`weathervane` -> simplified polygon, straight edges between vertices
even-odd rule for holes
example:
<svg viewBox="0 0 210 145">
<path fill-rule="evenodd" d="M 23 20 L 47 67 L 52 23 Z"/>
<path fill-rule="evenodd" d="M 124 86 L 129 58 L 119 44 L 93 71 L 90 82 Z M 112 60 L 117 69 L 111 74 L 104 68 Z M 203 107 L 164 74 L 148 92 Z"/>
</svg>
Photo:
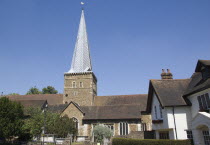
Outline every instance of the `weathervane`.
<svg viewBox="0 0 210 145">
<path fill-rule="evenodd" d="M 84 10 L 84 9 L 83 5 L 86 3 L 82 2 L 81 1 L 82 10 Z"/>
</svg>

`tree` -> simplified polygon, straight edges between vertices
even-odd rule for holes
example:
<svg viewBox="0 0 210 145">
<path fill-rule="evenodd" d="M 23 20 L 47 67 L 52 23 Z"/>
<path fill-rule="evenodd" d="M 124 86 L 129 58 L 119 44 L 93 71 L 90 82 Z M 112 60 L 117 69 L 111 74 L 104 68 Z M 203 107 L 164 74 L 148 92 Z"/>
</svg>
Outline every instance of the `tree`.
<svg viewBox="0 0 210 145">
<path fill-rule="evenodd" d="M 10 101 L 8 98 L 4 97 L 3 97 L 1 98 L 0 99 L 0 132 L 0 136 L 7 140 L 11 140 L 13 137 L 20 136 L 21 134 L 23 123 L 24 116 L 23 111 L 23 107 L 19 103 Z"/>
<path fill-rule="evenodd" d="M 55 134 L 59 137 L 66 137 L 69 133 L 72 134 L 76 134 L 77 132 L 74 122 L 66 116 L 62 117 L 60 117 L 60 115 L 56 113 L 51 113 L 53 112 L 46 111 L 46 116 L 41 109 L 35 108 L 28 108 L 26 111 L 26 112 L 29 116 L 29 118 L 25 120 L 25 125 L 24 123 L 23 129 L 24 131 L 29 133 L 31 137 L 37 137 L 39 138 L 42 132 L 42 128 L 44 124 L 44 118 L 46 122 L 45 130 L 47 134 Z"/>
<path fill-rule="evenodd" d="M 94 127 L 93 131 L 95 138 L 96 136 L 96 141 L 100 143 L 102 143 L 104 139 L 105 138 L 110 139 L 113 134 L 114 133 L 110 130 L 111 129 L 105 126 L 99 125 L 98 125 Z"/>
<path fill-rule="evenodd" d="M 42 94 L 57 94 L 58 92 L 59 91 L 55 90 L 55 88 L 51 86 L 47 86 L 47 87 L 42 89 Z"/>
<path fill-rule="evenodd" d="M 28 92 L 27 91 L 26 95 L 33 94 L 41 94 L 41 93 L 38 88 L 34 87 L 30 88 Z"/>
</svg>

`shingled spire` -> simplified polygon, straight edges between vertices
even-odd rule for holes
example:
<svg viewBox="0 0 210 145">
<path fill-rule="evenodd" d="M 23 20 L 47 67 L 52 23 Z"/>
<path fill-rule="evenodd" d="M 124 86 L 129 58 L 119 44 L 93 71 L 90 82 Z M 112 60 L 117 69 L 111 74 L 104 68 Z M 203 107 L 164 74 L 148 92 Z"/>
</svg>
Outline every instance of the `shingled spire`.
<svg viewBox="0 0 210 145">
<path fill-rule="evenodd" d="M 79 27 L 77 38 L 77 39 L 74 51 L 71 67 L 68 73 L 76 73 L 91 72 L 92 70 L 90 55 L 89 45 L 88 42 L 88 38 L 86 28 L 85 18 L 84 14 L 84 10 L 82 10 L 80 22 Z"/>
</svg>

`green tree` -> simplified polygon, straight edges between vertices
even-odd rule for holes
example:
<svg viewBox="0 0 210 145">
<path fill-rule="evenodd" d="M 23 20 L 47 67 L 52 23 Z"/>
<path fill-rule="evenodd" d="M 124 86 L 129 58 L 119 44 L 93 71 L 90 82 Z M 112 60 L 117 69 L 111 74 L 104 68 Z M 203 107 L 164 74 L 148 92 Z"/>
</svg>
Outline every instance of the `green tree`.
<svg viewBox="0 0 210 145">
<path fill-rule="evenodd" d="M 66 116 L 62 117 L 60 117 L 60 115 L 56 113 L 54 113 L 47 111 L 44 114 L 43 111 L 41 109 L 35 108 L 28 108 L 26 111 L 29 116 L 30 116 L 29 118 L 25 120 L 25 123 L 23 127 L 23 130 L 29 134 L 30 134 L 31 137 L 40 137 L 40 136 L 42 132 L 42 128 L 44 125 L 44 118 L 45 120 L 45 132 L 48 134 L 55 134 L 59 137 L 65 137 L 69 134 L 68 133 L 72 134 L 76 134 L 77 132 L 77 130 L 75 128 L 74 122 Z"/>
<path fill-rule="evenodd" d="M 32 89 L 31 87 L 27 93 L 26 92 L 27 95 L 32 94 L 41 94 L 41 93 L 38 88 L 34 87 L 32 87 Z"/>
<path fill-rule="evenodd" d="M 114 133 L 110 130 L 111 129 L 105 126 L 99 125 L 98 125 L 94 127 L 93 131 L 95 138 L 96 136 L 96 140 L 98 143 L 102 143 L 104 139 L 105 138 L 110 139 L 113 134 Z"/>
<path fill-rule="evenodd" d="M 0 132 L 0 136 L 4 138 L 3 139 L 9 140 L 13 138 L 13 137 L 20 136 L 21 134 L 23 123 L 24 116 L 23 111 L 23 107 L 19 103 L 10 101 L 8 98 L 4 97 L 3 97 L 1 98 L 0 99 Z"/>
<path fill-rule="evenodd" d="M 55 90 L 55 88 L 51 86 L 47 86 L 47 87 L 42 89 L 42 94 L 57 94 L 58 92 L 59 91 Z"/>
</svg>

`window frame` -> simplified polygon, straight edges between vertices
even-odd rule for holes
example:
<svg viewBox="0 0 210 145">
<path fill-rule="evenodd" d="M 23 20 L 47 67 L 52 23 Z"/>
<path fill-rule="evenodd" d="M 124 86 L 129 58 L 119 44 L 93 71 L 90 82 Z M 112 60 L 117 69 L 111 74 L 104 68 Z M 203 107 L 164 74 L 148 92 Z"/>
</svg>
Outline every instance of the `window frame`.
<svg viewBox="0 0 210 145">
<path fill-rule="evenodd" d="M 120 130 L 119 128 L 120 134 L 120 135 L 124 136 L 122 135 L 128 135 L 129 133 L 129 127 L 127 122 L 120 122 L 119 124 Z"/>
</svg>

